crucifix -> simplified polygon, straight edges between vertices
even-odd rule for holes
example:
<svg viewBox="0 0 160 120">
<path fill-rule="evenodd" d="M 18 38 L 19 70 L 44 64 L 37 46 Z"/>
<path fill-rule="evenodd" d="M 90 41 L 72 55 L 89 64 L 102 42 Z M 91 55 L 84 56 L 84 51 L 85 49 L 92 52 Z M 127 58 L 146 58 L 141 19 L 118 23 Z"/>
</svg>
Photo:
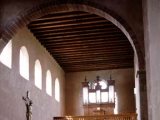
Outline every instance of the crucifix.
<svg viewBox="0 0 160 120">
<path fill-rule="evenodd" d="M 30 94 L 28 90 L 27 93 L 26 97 L 23 96 L 22 98 L 25 102 L 26 108 L 26 120 L 31 120 L 32 116 L 32 104 L 33 104 L 31 99 L 30 98 Z"/>
</svg>

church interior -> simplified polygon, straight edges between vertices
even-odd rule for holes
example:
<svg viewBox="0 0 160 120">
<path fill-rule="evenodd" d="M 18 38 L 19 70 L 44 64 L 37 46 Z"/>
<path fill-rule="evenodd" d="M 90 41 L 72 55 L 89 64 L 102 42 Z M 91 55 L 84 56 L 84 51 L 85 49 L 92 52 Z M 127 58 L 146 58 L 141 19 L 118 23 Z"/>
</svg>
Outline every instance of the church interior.
<svg viewBox="0 0 160 120">
<path fill-rule="evenodd" d="M 94 120 L 158 120 L 160 117 L 160 96 L 158 91 L 160 91 L 160 73 L 160 57 L 159 53 L 160 49 L 160 23 L 160 1 L 156 0 L 135 0 L 131 1 L 125 0 L 120 1 L 114 0 L 105 0 L 101 1 L 97 0 L 31 0 L 24 1 L 18 0 L 1 0 L 0 9 L 0 107 L 0 120 Z"/>
</svg>

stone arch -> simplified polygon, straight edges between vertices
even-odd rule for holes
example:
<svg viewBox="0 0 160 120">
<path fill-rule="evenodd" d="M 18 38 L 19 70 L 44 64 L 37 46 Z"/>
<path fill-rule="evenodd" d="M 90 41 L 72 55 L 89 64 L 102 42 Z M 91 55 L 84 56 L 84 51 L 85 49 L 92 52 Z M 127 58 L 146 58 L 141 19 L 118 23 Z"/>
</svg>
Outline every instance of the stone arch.
<svg viewBox="0 0 160 120">
<path fill-rule="evenodd" d="M 37 18 L 41 17 L 48 14 L 52 12 L 63 11 L 63 10 L 68 11 L 82 11 L 96 14 L 97 15 L 105 18 L 111 22 L 119 28 L 126 36 L 130 42 L 133 48 L 135 53 L 137 54 L 139 62 L 139 68 L 141 69 L 145 69 L 144 58 L 144 56 L 142 51 L 140 48 L 139 43 L 137 39 L 135 34 L 127 23 L 127 22 L 122 19 L 122 18 L 112 11 L 102 6 L 95 4 L 97 3 L 86 1 L 62 1 L 60 2 L 57 0 L 57 2 L 55 1 L 51 1 L 43 3 L 43 2 L 40 4 L 36 6 L 31 9 L 29 9 L 20 13 L 19 14 L 12 22 L 7 24 L 5 31 L 3 31 L 2 38 L 1 40 L 0 38 L 0 43 L 4 43 L 0 46 L 0 50 L 3 48 L 8 41 L 8 40 L 12 38 L 12 37 L 16 32 L 19 29 L 24 26 L 28 24 L 33 20 Z"/>
</svg>

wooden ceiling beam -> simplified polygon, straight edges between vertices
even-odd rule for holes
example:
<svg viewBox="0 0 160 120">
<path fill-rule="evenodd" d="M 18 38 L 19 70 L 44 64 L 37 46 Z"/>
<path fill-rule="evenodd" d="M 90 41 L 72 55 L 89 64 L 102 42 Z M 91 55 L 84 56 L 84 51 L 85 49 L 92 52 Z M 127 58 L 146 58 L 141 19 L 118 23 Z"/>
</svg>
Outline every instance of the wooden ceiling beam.
<svg viewBox="0 0 160 120">
<path fill-rule="evenodd" d="M 92 64 L 85 64 L 81 65 L 83 64 L 79 65 L 72 65 L 74 64 L 63 65 L 64 70 L 66 68 L 74 69 L 77 68 L 90 68 L 99 67 L 112 66 L 113 67 L 114 66 L 132 66 L 132 64 L 130 63 L 125 63 L 121 65 L 120 64 L 120 62 L 118 63 L 102 64 L 98 65 Z"/>
<path fill-rule="evenodd" d="M 66 51 L 62 52 L 64 51 L 55 51 L 51 52 L 51 54 L 57 57 L 59 56 L 62 57 L 60 56 L 73 57 L 78 56 L 83 57 L 84 55 L 84 57 L 89 55 L 100 56 L 109 55 L 107 56 L 114 55 L 125 54 L 123 55 L 131 54 L 132 55 L 134 53 L 133 50 L 124 49 L 120 50 L 116 49 L 118 50 L 114 49 L 116 50 L 113 49 L 109 50 L 105 49 L 107 50 L 100 50 L 92 51 L 94 50 L 84 51 L 76 51 L 78 52 L 74 51 L 72 52 Z"/>
<path fill-rule="evenodd" d="M 104 48 L 110 46 L 125 46 L 130 45 L 129 43 L 121 41 L 122 42 L 114 41 L 100 41 L 96 42 L 98 41 L 88 42 L 82 41 L 80 42 L 71 42 L 73 43 L 69 42 L 70 43 L 66 42 L 60 43 L 56 43 L 52 42 L 54 43 L 48 43 L 50 44 L 45 43 L 45 45 L 47 48 L 51 48 L 55 49 L 60 48 L 69 48 L 67 47 L 72 48 L 82 47 L 83 48 L 88 47 L 86 48 L 94 46 L 95 47 L 102 47 Z"/>
<path fill-rule="evenodd" d="M 32 28 L 37 27 L 48 26 L 53 25 L 64 24 L 73 23 L 71 24 L 76 23 L 78 23 L 76 24 L 83 22 L 90 21 L 101 20 L 105 20 L 96 16 L 90 15 L 82 17 L 74 17 L 66 19 L 67 18 L 61 19 L 55 19 L 44 21 L 39 21 L 41 22 L 37 21 L 35 23 L 31 23 L 29 27 L 34 27 Z"/>
<path fill-rule="evenodd" d="M 122 62 L 122 61 L 126 63 L 134 62 L 133 61 L 133 57 L 119 57 L 121 58 L 115 57 L 111 57 L 113 58 L 107 58 L 99 60 L 96 60 L 96 58 L 91 58 L 94 60 L 89 59 L 91 60 L 87 60 L 83 59 L 85 60 L 78 59 L 80 60 L 76 59 L 75 62 L 72 58 L 72 63 L 71 64 L 75 65 L 76 64 L 97 64 L 97 62 L 100 62 L 98 64 L 104 64 L 109 63 L 107 64 L 111 63 Z M 65 60 L 63 60 L 63 59 L 58 61 L 61 63 L 63 62 L 63 64 L 70 64 L 70 61 L 68 60 L 69 61 Z"/>
<path fill-rule="evenodd" d="M 116 36 L 118 33 L 118 35 L 122 33 L 119 31 L 105 31 L 101 30 L 103 31 L 99 31 L 85 32 L 77 33 L 73 34 L 75 33 L 71 34 L 73 33 L 67 34 L 63 33 L 55 34 L 50 34 L 46 35 L 42 34 L 43 35 L 36 35 L 40 37 L 38 38 L 50 37 L 54 37 L 56 40 L 56 38 L 60 38 L 61 36 L 61 38 L 70 37 L 78 37 L 89 36 L 102 35 L 106 34 L 104 35 L 110 35 L 111 34 Z"/>
<path fill-rule="evenodd" d="M 65 30 L 61 32 L 61 31 L 50 32 L 42 33 L 34 33 L 38 36 L 62 36 L 69 35 L 78 34 L 78 35 L 90 33 L 99 33 L 104 32 L 108 34 L 111 33 L 109 34 L 114 33 L 119 33 L 120 32 L 121 34 L 121 31 L 117 29 L 112 29 L 112 32 L 111 29 L 101 28 L 100 29 L 98 28 L 96 29 L 88 29 L 90 30 L 86 29 L 85 31 L 85 28 L 82 32 L 82 30 L 72 31 L 67 31 Z"/>
<path fill-rule="evenodd" d="M 57 42 L 61 42 L 62 40 L 62 42 L 66 41 L 70 41 L 83 40 L 87 41 L 92 40 L 97 40 L 98 42 L 98 39 L 102 39 L 107 41 L 108 40 L 113 40 L 114 39 L 119 40 L 126 39 L 124 40 L 128 41 L 125 36 L 121 35 L 115 35 L 117 36 L 113 35 L 102 35 L 104 36 L 100 35 L 96 35 L 98 36 L 92 36 L 78 37 L 66 38 L 64 39 L 63 37 L 55 39 L 53 37 L 47 38 L 39 38 L 39 41 L 42 42 L 48 42 L 46 41 L 50 42 L 54 41 Z"/>
<path fill-rule="evenodd" d="M 128 68 L 133 68 L 133 66 L 128 65 L 120 66 L 116 65 L 118 66 L 104 66 L 98 67 L 94 67 L 90 68 L 92 67 L 86 68 L 78 68 L 80 67 L 76 68 L 64 68 L 65 72 L 75 72 L 88 71 L 93 71 L 98 70 L 96 71 L 101 70 L 105 70 L 116 69 L 120 69 L 125 68 L 123 69 Z"/>
<path fill-rule="evenodd" d="M 66 55 L 62 56 L 58 56 L 54 55 L 55 58 L 59 61 L 64 61 L 69 62 L 70 60 L 73 61 L 80 61 L 78 60 L 85 61 L 92 61 L 90 60 L 94 61 L 101 60 L 113 59 L 111 58 L 115 59 L 119 58 L 118 59 L 130 58 L 133 59 L 133 56 L 131 54 L 125 53 L 127 54 L 117 54 L 107 55 L 107 54 L 102 56 L 101 54 L 99 55 L 84 55 L 80 56 L 82 55 L 72 56 L 64 56 Z"/>
<path fill-rule="evenodd" d="M 30 23 L 30 26 L 39 24 L 40 23 L 45 23 L 49 21 L 55 21 L 68 20 L 78 19 L 83 18 L 92 17 L 96 18 L 95 17 L 94 15 L 84 14 L 80 14 L 78 15 L 77 13 L 76 15 L 72 15 L 58 16 L 52 16 L 45 18 L 40 18 L 35 20 Z"/>
<path fill-rule="evenodd" d="M 89 21 L 88 19 L 86 22 L 68 22 L 64 23 L 66 22 L 62 23 L 58 23 L 60 24 L 54 23 L 56 24 L 50 24 L 42 26 L 37 26 L 39 27 L 35 26 L 35 27 L 30 25 L 31 27 L 31 29 L 40 29 L 44 28 L 42 29 L 46 28 L 50 28 L 63 27 L 69 27 L 73 26 L 71 27 L 76 26 L 85 25 L 92 24 L 97 23 L 95 24 L 99 23 L 103 23 L 107 24 L 106 20 L 102 19 L 98 19 L 94 20 L 90 21 L 92 20 Z M 110 24 L 109 22 L 108 24 Z"/>
<path fill-rule="evenodd" d="M 104 37 L 102 38 L 112 38 L 110 37 L 114 38 L 116 35 L 116 37 L 120 36 L 118 37 L 124 36 L 120 33 L 112 34 L 108 34 L 104 32 L 103 33 L 99 34 L 101 33 L 94 34 L 90 34 L 86 35 L 88 34 L 84 35 L 79 36 L 81 35 L 75 35 L 61 36 L 57 36 L 53 37 L 55 36 L 47 37 L 49 36 L 41 37 L 37 36 L 37 39 L 38 37 L 41 41 L 41 39 L 46 40 L 48 40 L 53 39 L 51 40 L 57 39 L 55 40 L 60 39 L 75 39 L 76 37 L 80 39 L 81 38 L 86 39 L 90 37 L 95 38 L 95 39 L 99 36 L 103 37 L 102 36 Z"/>
<path fill-rule="evenodd" d="M 56 13 L 54 12 L 53 14 L 49 14 L 37 19 L 33 21 L 32 22 L 32 23 L 36 23 L 38 21 L 45 21 L 43 20 L 47 21 L 45 20 L 57 19 L 61 19 L 68 18 L 76 16 L 79 16 L 92 15 L 86 12 L 77 11 L 75 12 L 76 11 L 70 12 L 65 12 L 67 11 L 64 12 Z"/>
<path fill-rule="evenodd" d="M 99 20 L 95 21 L 91 21 L 85 22 L 79 24 L 75 23 L 71 24 L 73 23 L 63 24 L 59 24 L 55 25 L 57 24 L 53 25 L 38 27 L 31 27 L 30 29 L 36 30 L 43 29 L 52 29 L 65 28 L 63 29 L 70 27 L 74 28 L 75 27 L 86 26 L 84 25 L 90 26 L 96 24 L 97 25 L 98 24 L 102 24 L 110 26 L 114 26 L 113 25 L 109 23 L 104 20 Z"/>
<path fill-rule="evenodd" d="M 99 65 L 86 65 L 80 66 L 76 66 L 72 65 L 74 66 L 71 65 L 67 66 L 63 66 L 64 69 L 75 69 L 78 68 L 76 69 L 83 68 L 90 69 L 97 68 L 110 67 L 117 67 L 128 66 L 132 66 L 133 68 L 133 65 L 129 63 L 124 63 L 126 64 L 118 65 L 121 63 L 116 63 L 118 64 L 113 64 Z"/>
<path fill-rule="evenodd" d="M 128 49 L 123 47 L 119 48 L 110 48 L 110 50 L 108 50 L 109 48 L 104 49 L 104 50 L 100 48 L 101 49 L 96 48 L 92 48 L 88 50 L 86 49 L 81 49 L 77 50 L 73 49 L 68 50 L 64 49 L 63 50 L 59 49 L 59 50 L 52 49 L 48 49 L 48 50 L 53 56 L 57 54 L 65 55 L 69 55 L 76 54 L 72 56 L 76 56 L 77 53 L 77 55 L 90 54 L 91 55 L 95 53 L 104 54 L 116 54 L 117 53 L 118 54 L 120 50 L 120 52 L 124 52 L 132 54 L 134 53 L 132 49 Z"/>
<path fill-rule="evenodd" d="M 56 49 L 62 48 L 66 49 L 64 48 L 72 48 L 73 46 L 73 49 L 77 47 L 80 47 L 85 48 L 85 47 L 89 48 L 93 46 L 98 47 L 102 47 L 102 49 L 103 49 L 109 46 L 115 46 L 113 47 L 120 46 L 130 46 L 130 43 L 127 43 L 123 41 L 119 41 L 118 43 L 118 39 L 117 41 L 102 41 L 96 42 L 98 41 L 93 41 L 89 42 L 91 41 L 85 43 L 84 41 L 78 42 L 75 41 L 75 42 L 76 43 L 72 42 L 67 43 L 69 42 L 64 43 L 66 42 L 56 43 L 57 42 L 49 43 L 41 43 L 46 45 L 44 46 L 46 47 Z"/>
<path fill-rule="evenodd" d="M 119 30 L 118 28 L 114 26 L 110 27 L 106 26 L 108 25 L 100 24 L 96 24 L 98 25 L 90 26 L 82 26 L 76 27 L 72 28 L 74 27 L 70 28 L 71 27 L 66 28 L 52 29 L 38 29 L 40 30 L 36 29 L 38 30 L 33 30 L 34 34 L 40 34 L 51 33 L 55 32 L 54 33 L 64 32 L 68 33 L 67 32 L 71 33 L 72 31 L 72 33 L 81 31 L 85 31 L 89 30 L 87 31 L 94 30 L 103 29 L 107 31 L 116 30 L 118 29 Z"/>
<path fill-rule="evenodd" d="M 124 57 L 120 56 L 121 55 L 117 56 L 119 55 L 107 56 L 108 55 L 104 56 L 94 56 L 90 55 L 86 56 L 88 55 L 84 56 L 63 56 L 61 57 L 53 56 L 57 61 L 66 62 L 70 62 L 68 61 L 72 62 L 70 61 L 74 62 L 79 61 L 93 61 L 104 60 L 113 59 L 111 58 L 116 59 L 122 60 L 120 59 L 128 59 L 132 60 L 133 58 L 133 56 L 132 56 L 128 54 L 129 55 L 124 55 Z"/>
<path fill-rule="evenodd" d="M 53 35 L 40 35 L 37 37 L 42 39 L 45 38 L 46 39 L 51 38 L 56 39 L 61 38 L 65 39 L 78 37 L 79 38 L 84 38 L 88 36 L 91 36 L 96 37 L 98 35 L 104 36 L 102 35 L 108 36 L 112 36 L 110 35 L 114 36 L 121 35 L 121 32 L 117 31 L 114 31 L 111 33 L 108 32 L 108 33 L 104 31 L 102 32 L 94 32 L 90 33 L 76 34 L 67 34 L 55 35 L 51 34 Z"/>
<path fill-rule="evenodd" d="M 50 53 L 53 57 L 57 58 L 66 57 L 71 59 L 72 58 L 83 58 L 92 57 L 96 58 L 94 57 L 108 56 L 112 56 L 110 55 L 115 56 L 117 56 L 122 54 L 123 55 L 126 57 L 131 54 L 132 56 L 133 54 L 133 52 L 131 51 L 127 52 L 123 51 L 125 52 L 122 51 L 118 52 L 119 51 L 115 52 L 110 51 L 112 52 L 104 52 L 102 51 L 98 52 L 100 54 L 93 54 L 97 52 L 93 52 L 90 51 L 86 53 L 84 52 L 83 52 L 79 53 L 81 52 L 77 53 L 73 52 L 67 53 L 68 52 L 62 53 L 57 52 L 55 53 Z"/>
<path fill-rule="evenodd" d="M 47 44 L 51 45 L 49 44 L 58 45 L 69 44 L 76 43 L 74 44 L 81 43 L 87 43 L 85 44 L 92 42 L 96 42 L 97 43 L 105 41 L 107 45 L 107 43 L 125 42 L 128 41 L 126 38 L 121 38 L 120 40 L 120 37 L 108 38 L 107 40 L 102 37 L 103 38 L 93 39 L 95 38 L 81 39 L 65 39 L 51 40 L 41 40 L 43 39 L 40 40 L 41 44 L 49 45 Z"/>
<path fill-rule="evenodd" d="M 66 51 L 71 52 L 74 51 L 72 52 L 76 51 L 74 52 L 80 51 L 84 52 L 88 51 L 92 51 L 95 50 L 93 51 L 97 52 L 95 51 L 100 52 L 102 50 L 110 51 L 115 50 L 115 52 L 119 50 L 130 50 L 128 49 L 132 50 L 132 48 L 125 48 L 127 44 L 125 42 L 123 46 L 122 44 L 117 45 L 113 45 L 107 46 L 101 45 L 87 46 L 77 46 L 67 47 L 63 47 L 57 46 L 59 47 L 53 46 L 48 47 L 46 46 L 50 52 L 51 51 L 55 52 L 53 51 L 58 52 L 65 52 Z M 98 51 L 99 49 L 100 51 Z"/>
<path fill-rule="evenodd" d="M 72 63 L 73 65 L 78 64 L 82 64 L 93 63 L 97 64 L 97 63 L 99 64 L 98 65 L 102 63 L 105 64 L 109 62 L 112 63 L 114 63 L 116 60 L 122 62 L 134 63 L 130 61 L 133 61 L 133 57 L 131 58 L 129 58 L 125 57 L 125 59 L 123 58 L 124 59 L 120 58 L 115 58 L 109 59 L 105 59 L 101 60 L 103 59 L 93 60 L 83 60 L 81 59 L 77 60 L 79 59 L 75 60 L 72 59 Z M 56 59 L 60 62 L 58 63 L 69 64 L 70 64 L 69 59 L 68 61 L 66 60 L 62 60 Z M 100 63 L 97 62 L 102 62 Z"/>
<path fill-rule="evenodd" d="M 110 56 L 106 54 L 107 55 L 103 56 L 98 55 L 100 56 L 94 55 L 89 55 L 79 56 L 81 55 L 75 56 L 58 56 L 58 57 L 54 55 L 53 57 L 57 60 L 60 61 L 65 61 L 63 62 L 67 61 L 65 62 L 72 61 L 80 61 L 78 60 L 85 61 L 92 61 L 90 60 L 94 61 L 101 60 L 112 59 L 110 58 L 117 59 L 121 59 L 126 58 L 133 59 L 133 56 L 128 54 L 129 55 L 121 54 L 123 55 L 114 54 L 111 56 Z"/>
<path fill-rule="evenodd" d="M 100 28 L 98 29 L 102 28 L 101 29 L 103 28 L 111 30 L 114 29 L 119 29 L 117 27 L 112 24 L 108 24 L 100 23 L 97 24 L 96 22 L 95 24 L 91 24 L 83 26 L 77 26 L 71 27 L 67 27 L 53 28 L 54 29 L 50 28 L 38 29 L 35 30 L 30 27 L 28 28 L 30 29 L 35 33 L 40 32 L 44 32 L 42 31 L 49 32 L 59 32 L 63 31 L 61 32 L 68 31 L 78 31 L 78 30 L 82 31 L 86 29 L 90 30 L 88 29 L 93 29 Z"/>
</svg>

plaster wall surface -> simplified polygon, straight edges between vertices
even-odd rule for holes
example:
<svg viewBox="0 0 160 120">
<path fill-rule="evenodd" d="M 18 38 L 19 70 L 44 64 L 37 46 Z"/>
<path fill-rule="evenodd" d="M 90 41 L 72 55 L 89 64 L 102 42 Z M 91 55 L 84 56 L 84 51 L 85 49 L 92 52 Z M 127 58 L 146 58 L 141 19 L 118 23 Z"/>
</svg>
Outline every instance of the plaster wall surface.
<svg viewBox="0 0 160 120">
<path fill-rule="evenodd" d="M 148 99 L 148 115 L 149 120 L 159 120 L 160 116 L 159 112 L 160 110 L 160 79 L 159 81 L 160 75 L 160 1 L 158 0 L 145 0 L 143 1 L 144 13 L 144 30 L 145 44 L 146 62 L 147 87 Z"/>
<path fill-rule="evenodd" d="M 107 70 L 95 71 L 77 72 L 66 73 L 66 115 L 82 115 L 84 114 L 83 109 L 82 87 L 81 81 L 82 82 L 83 82 L 86 76 L 88 81 L 91 80 L 96 80 L 96 76 L 100 76 L 100 78 L 105 79 L 109 79 L 110 74 L 112 74 L 112 79 L 116 80 L 115 81 L 115 88 L 117 93 L 118 99 L 118 109 L 119 113 L 122 113 L 135 112 L 135 107 L 134 88 L 134 70 L 132 69 L 117 69 L 113 70 Z"/>
<path fill-rule="evenodd" d="M 65 80 L 64 71 L 38 41 L 30 32 L 27 28 L 22 28 L 24 29 L 19 30 L 16 35 L 12 38 L 13 49 L 12 50 L 12 69 L 10 69 L 1 63 L 0 64 L 0 116 L 0 120 L 26 120 L 26 107 L 24 101 L 22 100 L 22 96 L 26 96 L 26 91 L 29 90 L 30 92 L 30 98 L 31 98 L 33 102 L 32 113 L 32 120 L 52 120 L 54 116 L 64 115 L 64 105 L 65 99 L 64 101 L 65 95 L 64 90 Z M 26 46 L 29 56 L 29 80 L 24 79 L 19 73 L 19 54 L 21 46 Z M 34 83 L 34 66 L 35 62 L 38 58 L 39 59 L 42 67 L 42 89 L 37 88 Z M 52 96 L 49 96 L 46 92 L 46 73 L 48 69 L 51 71 L 52 81 Z M 60 86 L 60 102 L 57 102 L 55 99 L 54 87 L 56 78 L 59 78 Z"/>
<path fill-rule="evenodd" d="M 135 99 L 136 107 L 137 119 L 140 120 L 141 118 L 141 111 L 140 113 L 141 108 L 139 107 L 141 107 L 140 102 L 140 86 L 139 79 L 138 70 L 139 72 L 138 59 L 137 54 L 135 54 L 134 57 L 134 67 L 135 81 Z"/>
</svg>

